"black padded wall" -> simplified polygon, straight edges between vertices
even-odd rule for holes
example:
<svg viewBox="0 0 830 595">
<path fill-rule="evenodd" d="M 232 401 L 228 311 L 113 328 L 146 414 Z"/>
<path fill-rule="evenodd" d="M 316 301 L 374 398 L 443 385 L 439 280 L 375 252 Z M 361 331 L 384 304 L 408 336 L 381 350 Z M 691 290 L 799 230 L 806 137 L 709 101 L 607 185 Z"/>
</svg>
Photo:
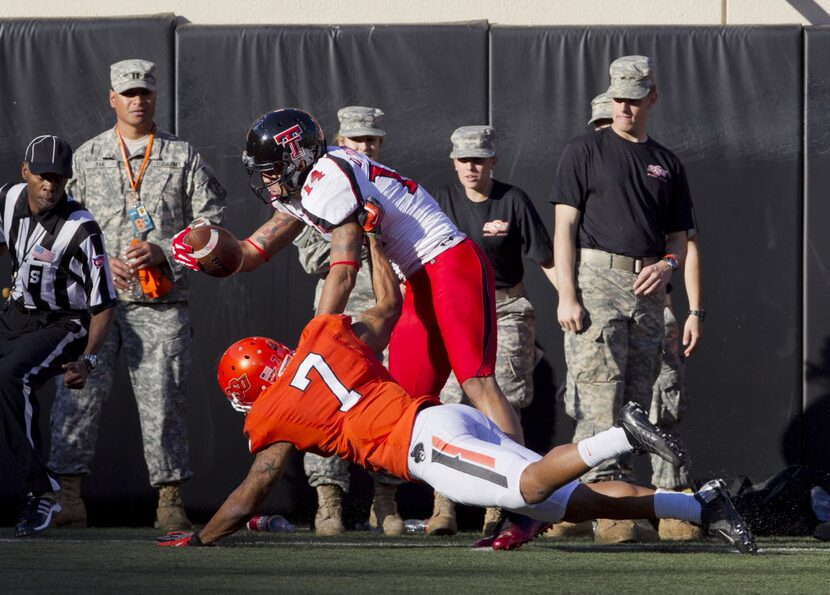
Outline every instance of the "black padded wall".
<svg viewBox="0 0 830 595">
<path fill-rule="evenodd" d="M 700 226 L 707 315 L 703 345 L 688 363 L 687 376 L 692 402 L 682 427 L 699 477 L 724 474 L 770 474 L 781 466 L 784 428 L 800 412 L 801 198 L 801 130 L 802 64 L 800 27 L 723 28 L 529 28 L 493 27 L 491 31 L 491 87 L 493 123 L 500 134 L 498 175 L 527 189 L 541 211 L 552 221 L 552 205 L 547 205 L 561 148 L 571 137 L 589 132 L 590 99 L 608 87 L 608 63 L 621 55 L 644 54 L 656 59 L 659 100 L 650 123 L 651 136 L 677 153 L 687 168 Z M 531 277 L 531 293 L 537 308 L 537 331 L 558 386 L 564 381 L 561 333 L 557 326 L 553 293 L 541 275 Z M 676 311 L 686 317 L 682 283 L 678 283 Z M 570 438 L 571 424 L 563 424 L 554 438 L 557 443 Z"/>
<path fill-rule="evenodd" d="M 805 269 L 804 355 L 805 363 L 804 415 L 802 424 L 794 423 L 787 430 L 792 437 L 785 455 L 789 462 L 805 462 L 824 467 L 830 466 L 828 436 L 830 432 L 830 307 L 830 272 L 828 268 L 830 253 L 830 235 L 827 230 L 830 219 L 830 202 L 827 197 L 830 186 L 830 111 L 826 108 L 830 92 L 830 27 L 810 27 L 805 30 L 805 181 L 804 233 Z M 796 440 L 800 434 L 804 440 Z"/>
<path fill-rule="evenodd" d="M 314 112 L 331 139 L 337 131 L 336 109 L 351 104 L 376 106 L 386 111 L 387 138 L 381 160 L 432 189 L 452 180 L 449 134 L 458 126 L 491 122 L 498 130 L 498 178 L 526 189 L 546 221 L 554 221 L 549 196 L 559 154 L 568 138 L 586 132 L 590 98 L 608 86 L 607 64 L 620 54 L 645 53 L 657 59 L 660 98 L 650 126 L 654 137 L 677 153 L 687 166 L 701 231 L 707 316 L 704 342 L 686 369 L 692 402 L 682 427 L 700 479 L 718 475 L 770 475 L 787 462 L 821 462 L 826 451 L 828 352 L 826 251 L 827 118 L 824 106 L 830 73 L 826 59 L 830 29 L 790 27 L 542 28 L 491 27 L 485 22 L 419 26 L 243 27 L 176 26 L 173 14 L 123 19 L 65 20 L 0 20 L 0 121 L 6 142 L 0 147 L 0 181 L 18 179 L 20 157 L 29 137 L 50 131 L 62 135 L 75 146 L 114 123 L 106 98 L 109 63 L 129 57 L 148 57 L 160 67 L 157 122 L 192 143 L 213 166 L 229 191 L 228 228 L 244 238 L 273 212 L 250 194 L 240 158 L 248 125 L 263 112 L 289 104 Z M 243 336 L 263 333 L 293 345 L 310 315 L 315 280 L 300 270 L 293 247 L 257 272 L 222 281 L 197 276 L 194 285 L 195 359 L 188 404 L 194 478 L 185 489 L 187 504 L 198 517 L 215 508 L 241 478 L 250 460 L 241 432 L 242 419 L 226 405 L 215 384 L 215 366 L 226 345 Z M 105 409 L 94 475 L 85 482 L 93 522 L 147 523 L 152 517 L 152 492 L 147 485 L 135 408 L 122 370 Z M 546 354 L 535 373 L 536 401 L 523 417 L 529 445 L 539 450 L 570 439 L 572 427 L 554 398 L 565 378 L 560 335 L 556 321 L 556 295 L 536 266 L 525 277 L 537 312 L 538 342 Z M 308 491 L 297 465 L 269 503 L 270 508 L 309 512 Z M 17 481 L 7 453 L 0 451 L 0 500 L 12 497 Z M 686 313 L 682 281 L 677 282 L 676 312 Z M 46 394 L 40 425 L 47 429 L 50 398 Z M 8 279 L 8 257 L 0 257 L 0 280 Z M 136 519 L 117 516 L 128 501 Z M 807 360 L 806 390 L 802 388 L 803 350 Z"/>
<path fill-rule="evenodd" d="M 278 107 L 297 106 L 316 115 L 331 141 L 338 131 L 337 109 L 348 104 L 379 107 L 384 111 L 387 134 L 381 160 L 431 189 L 451 179 L 449 135 L 456 126 L 487 121 L 487 24 L 482 22 L 449 26 L 341 27 L 222 27 L 182 26 L 177 31 L 179 95 L 177 109 L 178 134 L 193 143 L 214 167 L 229 191 L 228 227 L 243 238 L 272 216 L 273 209 L 258 202 L 249 189 L 241 158 L 247 128 L 259 115 Z M 293 346 L 311 315 L 316 280 L 303 273 L 293 247 L 256 272 L 222 281 L 200 277 L 194 287 L 193 309 L 197 335 L 190 407 L 195 478 L 188 489 L 188 501 L 211 508 L 242 476 L 250 459 L 241 431 L 242 418 L 230 409 L 216 386 L 214 367 L 226 345 L 250 334 L 267 335 Z M 296 465 L 289 470 L 294 482 L 284 482 L 270 502 L 277 507 L 308 506 L 301 469 Z"/>
</svg>

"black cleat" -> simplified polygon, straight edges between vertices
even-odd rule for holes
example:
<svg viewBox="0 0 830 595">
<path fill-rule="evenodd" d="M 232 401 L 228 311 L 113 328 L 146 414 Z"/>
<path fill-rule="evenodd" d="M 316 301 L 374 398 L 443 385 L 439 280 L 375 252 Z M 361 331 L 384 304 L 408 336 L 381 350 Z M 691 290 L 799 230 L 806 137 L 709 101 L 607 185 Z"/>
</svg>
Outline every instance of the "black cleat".
<svg viewBox="0 0 830 595">
<path fill-rule="evenodd" d="M 617 415 L 615 426 L 620 427 L 624 430 L 629 441 L 636 451 L 654 454 L 662 458 L 678 468 L 685 462 L 685 454 L 679 444 L 669 435 L 659 429 L 649 421 L 648 415 L 642 407 L 634 402 L 630 402 L 621 408 Z"/>
<path fill-rule="evenodd" d="M 757 554 L 757 547 L 755 539 L 743 518 L 734 506 L 730 498 L 730 494 L 721 478 L 706 482 L 694 496 L 702 505 L 701 519 L 702 524 L 709 534 L 721 537 L 735 547 L 739 552 L 747 554 Z"/>
<path fill-rule="evenodd" d="M 23 537 L 43 531 L 49 526 L 53 515 L 61 511 L 61 506 L 53 498 L 51 494 L 45 494 L 35 495 L 30 493 L 26 495 L 15 530 L 15 537 Z"/>
</svg>

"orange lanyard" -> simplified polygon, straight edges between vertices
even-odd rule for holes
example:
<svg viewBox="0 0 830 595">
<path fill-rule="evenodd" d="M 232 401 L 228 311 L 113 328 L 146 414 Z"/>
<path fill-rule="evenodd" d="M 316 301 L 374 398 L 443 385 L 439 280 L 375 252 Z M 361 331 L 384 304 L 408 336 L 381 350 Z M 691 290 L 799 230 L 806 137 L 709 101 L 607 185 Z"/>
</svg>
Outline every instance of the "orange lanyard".
<svg viewBox="0 0 830 595">
<path fill-rule="evenodd" d="M 154 127 L 149 135 L 147 144 L 144 155 L 143 161 L 137 177 L 134 178 L 133 173 L 128 158 L 126 150 L 126 144 L 116 126 L 115 133 L 118 140 L 125 167 L 129 181 L 134 192 L 138 192 L 139 185 L 142 178 L 148 165 L 154 138 Z"/>
</svg>

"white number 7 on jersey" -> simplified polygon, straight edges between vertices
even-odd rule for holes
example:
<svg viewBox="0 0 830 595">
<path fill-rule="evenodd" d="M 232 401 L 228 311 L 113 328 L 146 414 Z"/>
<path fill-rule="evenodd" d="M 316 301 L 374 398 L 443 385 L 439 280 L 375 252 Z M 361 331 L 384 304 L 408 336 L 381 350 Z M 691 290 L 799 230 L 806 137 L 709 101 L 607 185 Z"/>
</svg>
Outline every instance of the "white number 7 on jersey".
<svg viewBox="0 0 830 595">
<path fill-rule="evenodd" d="M 356 405 L 362 395 L 352 390 L 348 390 L 339 380 L 320 354 L 310 353 L 303 360 L 298 367 L 296 372 L 290 384 L 291 386 L 300 390 L 305 391 L 311 380 L 307 377 L 310 370 L 314 368 L 318 373 L 329 389 L 341 404 L 339 411 L 346 412 Z"/>
</svg>

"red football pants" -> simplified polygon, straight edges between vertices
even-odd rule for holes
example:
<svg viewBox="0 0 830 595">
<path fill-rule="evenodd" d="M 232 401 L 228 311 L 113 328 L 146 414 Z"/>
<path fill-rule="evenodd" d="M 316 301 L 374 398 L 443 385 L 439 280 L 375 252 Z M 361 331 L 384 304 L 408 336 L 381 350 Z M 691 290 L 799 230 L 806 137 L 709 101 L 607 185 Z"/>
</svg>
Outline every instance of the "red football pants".
<svg viewBox="0 0 830 595">
<path fill-rule="evenodd" d="M 452 370 L 461 384 L 471 377 L 490 376 L 494 374 L 497 344 L 494 273 L 485 255 L 475 243 L 467 239 L 461 243 L 447 250 L 425 265 L 406 282 L 402 315 L 391 336 L 389 350 L 389 370 L 398 383 L 413 396 L 432 395 L 437 397 Z"/>
</svg>

